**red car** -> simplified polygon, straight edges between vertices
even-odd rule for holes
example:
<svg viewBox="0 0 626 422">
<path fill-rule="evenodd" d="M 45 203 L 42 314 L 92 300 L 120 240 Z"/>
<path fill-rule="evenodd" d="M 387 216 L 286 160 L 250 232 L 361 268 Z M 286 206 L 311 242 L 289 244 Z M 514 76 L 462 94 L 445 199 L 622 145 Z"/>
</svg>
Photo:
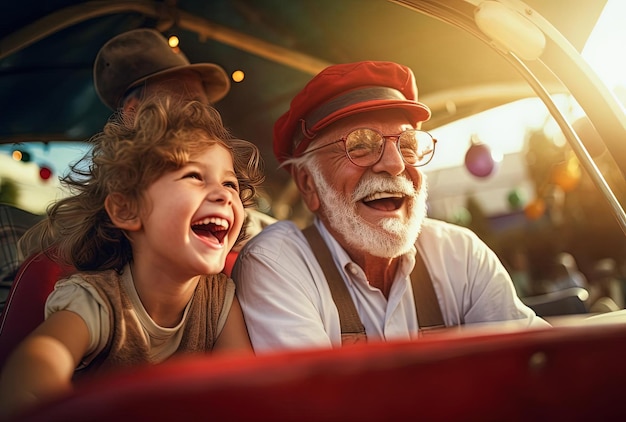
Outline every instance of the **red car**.
<svg viewBox="0 0 626 422">
<path fill-rule="evenodd" d="M 44 214 L 46 205 L 60 194 L 56 178 L 87 149 L 85 141 L 103 125 L 110 113 L 92 90 L 91 67 L 99 47 L 112 36 L 136 27 L 152 27 L 177 38 L 191 62 L 213 61 L 244 80 L 233 80 L 230 94 L 216 106 L 236 136 L 259 144 L 267 166 L 267 189 L 257 207 L 262 223 L 288 218 L 303 223 L 309 220 L 284 170 L 278 169 L 271 148 L 271 126 L 310 77 L 329 64 L 369 59 L 398 61 L 414 69 L 422 102 L 430 105 L 434 117 L 423 126 L 439 139 L 436 157 L 424 170 L 430 175 L 430 215 L 472 228 L 495 250 L 510 271 L 522 300 L 554 325 L 552 329 L 520 330 L 503 325 L 439 332 L 412 342 L 391 342 L 339 349 L 276 353 L 256 357 L 184 358 L 109 376 L 76 386 L 72 394 L 42 405 L 20 418 L 25 421 L 192 420 L 342 421 L 417 420 L 604 420 L 621 416 L 622 385 L 626 375 L 626 319 L 622 281 L 626 276 L 626 215 L 622 207 L 626 198 L 626 82 L 612 81 L 580 53 L 608 23 L 618 1 L 527 0 L 359 0 L 119 1 L 93 2 L 24 0 L 5 6 L 0 27 L 0 202 L 4 255 L 1 265 L 5 301 L 0 320 L 0 366 L 17 342 L 42 320 L 43 303 L 55 280 L 66 270 L 46 261 L 18 259 L 13 241 Z M 626 41 L 624 33 L 601 42 L 605 56 L 619 56 Z M 519 257 L 519 244 L 529 253 Z"/>
</svg>

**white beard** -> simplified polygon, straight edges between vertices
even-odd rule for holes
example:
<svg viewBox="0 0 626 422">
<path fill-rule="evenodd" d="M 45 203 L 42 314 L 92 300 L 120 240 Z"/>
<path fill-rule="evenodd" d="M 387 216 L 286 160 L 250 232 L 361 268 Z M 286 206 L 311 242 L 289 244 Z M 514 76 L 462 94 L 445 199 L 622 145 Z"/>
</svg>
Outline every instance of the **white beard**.
<svg viewBox="0 0 626 422">
<path fill-rule="evenodd" d="M 423 222 L 426 217 L 427 183 L 424 174 L 421 188 L 418 192 L 408 179 L 401 177 L 385 177 L 372 174 L 366 176 L 360 181 L 353 194 L 351 199 L 344 198 L 328 184 L 321 172 L 317 163 L 313 162 L 309 166 L 309 170 L 315 182 L 322 209 L 332 228 L 342 236 L 350 246 L 378 257 L 389 258 L 394 258 L 408 252 L 413 246 L 420 232 Z M 409 217 L 406 223 L 396 218 L 387 218 L 380 220 L 378 227 L 372 227 L 357 214 L 356 207 L 358 200 L 376 192 L 386 192 L 402 192 L 407 196 Z"/>
</svg>

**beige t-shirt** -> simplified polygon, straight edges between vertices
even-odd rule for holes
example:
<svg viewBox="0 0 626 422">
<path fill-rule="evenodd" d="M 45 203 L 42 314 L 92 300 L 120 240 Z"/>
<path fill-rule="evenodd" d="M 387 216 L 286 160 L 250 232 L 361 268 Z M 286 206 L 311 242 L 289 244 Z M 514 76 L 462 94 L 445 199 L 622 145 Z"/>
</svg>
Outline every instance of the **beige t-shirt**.
<svg viewBox="0 0 626 422">
<path fill-rule="evenodd" d="M 89 347 L 78 369 L 88 365 L 105 347 L 111 329 L 108 308 L 96 289 L 82 278 L 79 273 L 56 283 L 54 290 L 47 299 L 45 310 L 45 318 L 55 311 L 68 310 L 78 314 L 85 322 L 88 328 L 90 336 Z M 141 302 L 133 282 L 130 266 L 126 264 L 120 277 L 123 287 L 127 291 L 135 312 L 134 317 L 138 320 L 147 341 L 150 345 L 150 360 L 154 363 L 162 362 L 173 354 L 179 347 L 187 319 L 187 315 L 191 299 L 186 307 L 182 320 L 176 327 L 167 328 L 157 325 L 148 314 Z M 233 300 L 235 289 L 233 281 L 229 279 L 226 290 L 225 302 L 219 317 L 217 330 L 218 334 L 223 329 Z"/>
</svg>

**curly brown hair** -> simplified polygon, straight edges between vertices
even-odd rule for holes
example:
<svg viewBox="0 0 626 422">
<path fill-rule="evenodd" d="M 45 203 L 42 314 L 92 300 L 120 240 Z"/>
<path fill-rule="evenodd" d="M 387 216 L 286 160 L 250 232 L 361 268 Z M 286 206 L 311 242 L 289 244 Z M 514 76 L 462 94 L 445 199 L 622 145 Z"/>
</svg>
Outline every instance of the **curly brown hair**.
<svg viewBox="0 0 626 422">
<path fill-rule="evenodd" d="M 245 208 L 254 205 L 257 189 L 264 179 L 261 158 L 256 145 L 243 140 L 233 139 L 223 124 L 220 114 L 212 107 L 197 101 L 185 101 L 163 96 L 144 100 L 136 111 L 115 113 L 101 131 L 91 138 L 92 149 L 78 162 L 70 167 L 70 173 L 60 180 L 69 189 L 70 196 L 57 201 L 47 209 L 47 218 L 27 232 L 20 242 L 25 256 L 43 250 L 54 259 L 84 271 L 115 269 L 119 270 L 132 259 L 131 245 L 123 230 L 113 224 L 105 209 L 105 199 L 112 193 L 120 193 L 129 200 L 131 212 L 138 212 L 144 191 L 163 174 L 181 168 L 195 155 L 218 143 L 231 152 L 234 167 L 240 187 L 239 195 Z M 237 244 L 247 237 L 243 229 L 237 240 Z"/>
</svg>

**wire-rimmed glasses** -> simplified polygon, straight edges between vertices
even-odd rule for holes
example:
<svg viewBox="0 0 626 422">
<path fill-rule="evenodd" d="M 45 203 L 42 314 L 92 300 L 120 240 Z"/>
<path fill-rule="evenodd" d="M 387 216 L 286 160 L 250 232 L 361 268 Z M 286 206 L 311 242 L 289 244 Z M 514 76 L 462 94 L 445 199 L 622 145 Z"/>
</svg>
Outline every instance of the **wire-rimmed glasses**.
<svg viewBox="0 0 626 422">
<path fill-rule="evenodd" d="M 399 134 L 389 135 L 385 135 L 376 130 L 368 128 L 358 128 L 351 131 L 340 139 L 336 141 L 305 151 L 304 155 L 339 142 L 343 142 L 345 149 L 347 158 L 354 164 L 361 167 L 368 167 L 377 163 L 381 158 L 383 153 L 386 140 L 395 138 L 396 146 L 406 165 L 415 167 L 419 167 L 424 165 L 431 161 L 435 151 L 436 140 L 427 132 L 414 129 L 409 129 L 404 131 Z"/>
</svg>

